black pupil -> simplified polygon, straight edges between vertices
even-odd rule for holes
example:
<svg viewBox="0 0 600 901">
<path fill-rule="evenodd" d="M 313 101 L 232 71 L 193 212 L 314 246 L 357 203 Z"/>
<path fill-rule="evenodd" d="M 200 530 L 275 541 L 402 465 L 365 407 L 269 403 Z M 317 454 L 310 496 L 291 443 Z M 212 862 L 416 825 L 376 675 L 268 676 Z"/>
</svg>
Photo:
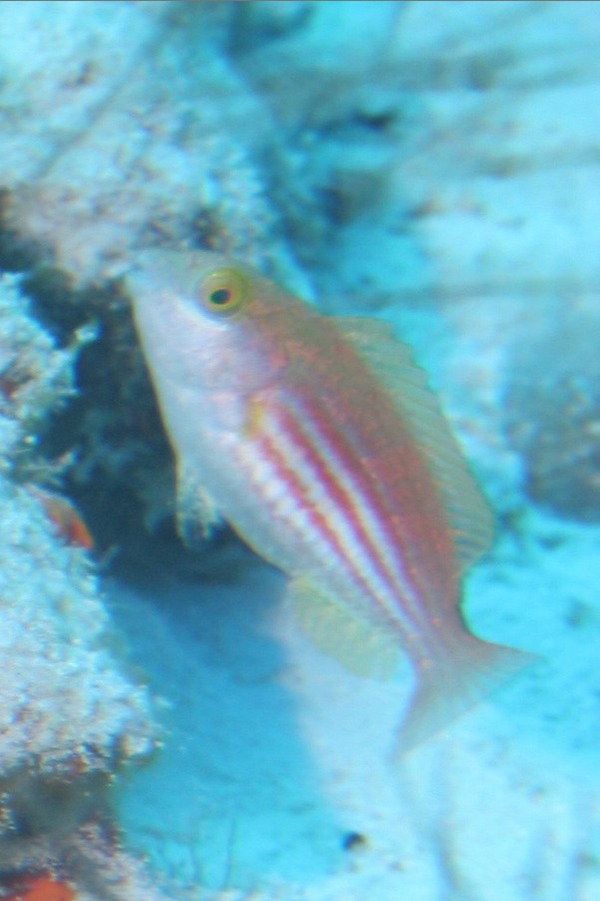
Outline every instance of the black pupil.
<svg viewBox="0 0 600 901">
<path fill-rule="evenodd" d="M 209 298 L 211 303 L 215 305 L 224 305 L 228 303 L 231 299 L 231 291 L 226 288 L 215 289 L 210 295 Z"/>
</svg>

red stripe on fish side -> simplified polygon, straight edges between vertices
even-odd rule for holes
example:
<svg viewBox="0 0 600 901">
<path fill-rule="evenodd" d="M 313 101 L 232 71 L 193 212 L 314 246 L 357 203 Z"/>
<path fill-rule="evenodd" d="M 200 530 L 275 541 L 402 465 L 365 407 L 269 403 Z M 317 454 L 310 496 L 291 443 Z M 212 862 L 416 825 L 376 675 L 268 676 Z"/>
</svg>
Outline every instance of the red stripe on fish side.
<svg viewBox="0 0 600 901">
<path fill-rule="evenodd" d="M 413 634 L 416 624 L 408 616 L 407 604 L 403 607 L 399 606 L 399 594 L 403 599 L 410 588 L 390 567 L 389 561 L 382 560 L 380 544 L 363 519 L 363 507 L 373 504 L 372 489 L 358 494 L 355 487 L 345 484 L 342 479 L 352 473 L 352 480 L 357 482 L 352 469 L 359 469 L 361 464 L 336 432 L 329 432 L 324 439 L 325 428 L 315 431 L 309 427 L 314 426 L 317 410 L 302 403 L 293 411 L 294 404 L 277 410 L 276 428 L 280 430 L 279 436 L 273 435 L 270 449 L 271 459 L 283 460 L 287 473 L 292 465 L 296 474 L 297 501 L 303 510 L 313 502 L 313 483 L 325 490 L 323 509 L 329 508 L 331 512 L 319 514 L 319 520 L 327 534 L 334 537 L 337 554 L 345 569 L 349 570 L 364 592 L 382 608 L 388 622 L 401 623 L 407 632 Z M 382 518 L 382 510 L 377 508 L 369 515 L 377 520 L 377 528 L 387 540 L 396 537 Z M 297 458 L 282 457 L 280 446 L 283 435 Z M 417 604 L 415 621 L 422 619 L 423 611 Z M 298 477 L 303 468 L 308 468 L 309 479 Z M 361 556 L 367 564 L 366 573 L 364 564 L 360 566 Z M 339 520 L 337 524 L 333 521 L 332 512 Z M 344 530 L 348 533 L 344 541 Z"/>
<path fill-rule="evenodd" d="M 323 466 L 325 475 L 347 517 L 360 531 L 360 542 L 369 553 L 371 565 L 388 588 L 384 596 L 370 588 L 370 593 L 375 594 L 387 615 L 401 621 L 411 632 L 415 624 L 420 623 L 420 633 L 431 625 L 418 583 L 413 573 L 407 569 L 402 555 L 410 557 L 403 548 L 405 537 L 394 529 L 393 514 L 399 513 L 389 503 L 384 486 L 379 486 L 368 474 L 358 452 L 349 443 L 341 431 L 335 428 L 336 410 L 330 410 L 311 400 L 294 398 L 296 408 L 294 418 L 289 420 L 290 406 L 286 410 L 289 421 L 299 430 L 303 440 L 310 446 Z M 323 454 L 330 456 L 331 464 L 327 464 Z"/>
<path fill-rule="evenodd" d="M 347 564 L 347 554 L 335 530 L 331 528 L 327 518 L 308 496 L 306 483 L 298 476 L 289 455 L 282 454 L 280 441 L 276 437 L 263 434 L 258 441 L 257 449 L 262 453 L 272 468 L 274 476 L 285 485 L 288 492 L 288 499 L 292 498 L 296 509 L 285 513 L 280 504 L 276 511 L 279 516 L 283 516 L 289 524 L 306 537 L 307 529 L 301 527 L 300 516 L 306 517 L 310 521 L 311 531 L 315 533 L 311 537 L 315 553 L 320 557 L 326 548 L 330 556 L 332 552 L 336 558 Z M 353 572 L 354 576 L 362 590 L 368 591 L 369 587 L 358 572 Z"/>
</svg>

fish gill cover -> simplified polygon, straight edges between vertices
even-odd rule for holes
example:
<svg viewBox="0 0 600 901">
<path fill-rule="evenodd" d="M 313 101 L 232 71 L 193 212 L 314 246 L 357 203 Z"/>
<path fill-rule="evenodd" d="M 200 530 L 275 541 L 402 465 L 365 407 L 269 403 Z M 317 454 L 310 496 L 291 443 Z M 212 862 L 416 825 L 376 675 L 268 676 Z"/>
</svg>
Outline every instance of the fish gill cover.
<svg viewBox="0 0 600 901">
<path fill-rule="evenodd" d="M 0 336 L 3 525 L 0 734 L 0 887 L 7 898 L 57 880 L 84 899 L 187 897 L 434 901 L 449 896 L 486 900 L 596 898 L 599 880 L 598 769 L 598 551 L 600 440 L 597 379 L 597 124 L 600 6 L 597 2 L 127 2 L 4 2 L 0 2 L 2 269 Z M 392 322 L 426 369 L 498 520 L 497 544 L 465 581 L 463 608 L 474 633 L 544 655 L 547 662 L 390 769 L 386 757 L 399 714 L 411 691 L 410 674 L 387 684 L 351 676 L 304 640 L 280 603 L 282 583 L 221 529 L 207 544 L 199 528 L 187 552 L 176 537 L 173 463 L 133 328 L 124 278 L 142 254 L 155 249 L 206 249 L 240 259 L 329 314 L 373 314 Z M 147 764 L 125 781 L 122 765 L 144 760 Z M 142 854 L 153 866 L 154 887 L 139 866 Z"/>
</svg>

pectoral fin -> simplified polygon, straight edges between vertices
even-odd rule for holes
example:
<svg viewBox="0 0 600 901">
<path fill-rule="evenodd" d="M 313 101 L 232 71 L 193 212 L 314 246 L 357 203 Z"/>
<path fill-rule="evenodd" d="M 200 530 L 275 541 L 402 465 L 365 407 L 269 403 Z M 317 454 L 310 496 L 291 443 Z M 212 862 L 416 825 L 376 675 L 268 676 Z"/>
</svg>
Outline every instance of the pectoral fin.
<svg viewBox="0 0 600 901">
<path fill-rule="evenodd" d="M 176 478 L 176 505 L 175 509 L 177 532 L 188 547 L 197 546 L 199 542 L 210 538 L 215 528 L 222 522 L 214 501 L 209 493 L 201 483 L 193 467 L 178 464 Z"/>
</svg>

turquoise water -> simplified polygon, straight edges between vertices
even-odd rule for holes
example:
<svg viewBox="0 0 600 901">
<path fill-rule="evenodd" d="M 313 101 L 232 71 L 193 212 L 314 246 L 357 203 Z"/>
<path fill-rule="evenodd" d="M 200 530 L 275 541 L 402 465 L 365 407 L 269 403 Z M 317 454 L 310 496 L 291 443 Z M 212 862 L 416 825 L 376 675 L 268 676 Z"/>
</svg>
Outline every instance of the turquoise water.
<svg viewBox="0 0 600 901">
<path fill-rule="evenodd" d="M 68 881 L 73 899 L 275 899 L 285 901 L 594 901 L 600 893 L 598 696 L 600 510 L 597 268 L 597 136 L 599 2 L 447 2 L 84 2 L 0 2 L 1 147 L 4 218 L 1 232 L 0 416 L 6 458 L 0 476 L 7 540 L 2 566 L 5 687 L 1 691 L 0 890 L 13 899 L 39 877 Z M 377 315 L 412 347 L 494 512 L 497 533 L 490 549 L 465 575 L 461 605 L 468 627 L 480 637 L 538 654 L 540 661 L 394 765 L 389 755 L 414 684 L 407 660 L 388 682 L 353 675 L 307 640 L 283 600 L 286 581 L 223 526 L 209 541 L 189 522 L 186 548 L 176 530 L 172 456 L 131 318 L 125 277 L 144 253 L 157 247 L 188 251 L 205 248 L 241 259 L 330 315 Z M 39 489 L 72 499 L 66 519 Z"/>
</svg>

